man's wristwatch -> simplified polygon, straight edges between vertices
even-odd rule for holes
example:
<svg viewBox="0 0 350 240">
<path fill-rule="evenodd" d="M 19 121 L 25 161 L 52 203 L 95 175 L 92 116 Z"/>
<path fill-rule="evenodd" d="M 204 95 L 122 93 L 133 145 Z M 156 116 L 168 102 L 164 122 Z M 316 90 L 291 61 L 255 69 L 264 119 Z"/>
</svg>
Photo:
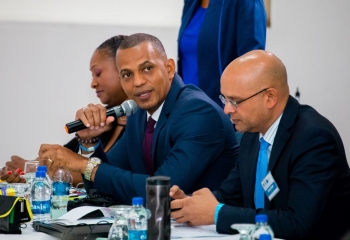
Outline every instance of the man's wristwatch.
<svg viewBox="0 0 350 240">
<path fill-rule="evenodd" d="M 93 170 L 97 165 L 101 164 L 101 160 L 100 159 L 96 157 L 91 157 L 93 158 L 89 158 L 88 164 L 87 164 L 84 175 L 85 179 L 89 180 L 90 182 L 91 180 L 91 175 Z"/>
</svg>

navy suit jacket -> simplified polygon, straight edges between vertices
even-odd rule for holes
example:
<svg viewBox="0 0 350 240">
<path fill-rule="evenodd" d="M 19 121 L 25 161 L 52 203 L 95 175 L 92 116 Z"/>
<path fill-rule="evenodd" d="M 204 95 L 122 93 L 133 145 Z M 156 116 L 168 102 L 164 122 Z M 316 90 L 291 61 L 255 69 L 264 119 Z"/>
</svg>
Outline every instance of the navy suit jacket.
<svg viewBox="0 0 350 240">
<path fill-rule="evenodd" d="M 197 48 L 198 80 L 198 87 L 204 91 L 207 95 L 221 106 L 221 103 L 218 97 L 220 93 L 220 78 L 223 71 L 229 63 L 238 57 L 254 49 L 265 49 L 266 37 L 266 15 L 263 0 L 216 0 L 210 2 L 205 15 L 200 31 Z M 201 3 L 201 0 L 185 0 L 183 9 L 181 26 L 179 31 L 178 40 L 178 49 L 180 49 L 180 40 L 185 29 Z M 178 73 L 182 77 L 182 66 L 180 53 L 178 50 Z"/>
<path fill-rule="evenodd" d="M 156 126 L 153 138 L 152 147 L 155 175 L 170 176 L 172 185 L 177 185 L 187 192 L 192 192 L 206 186 L 214 191 L 220 184 L 228 175 L 230 171 L 234 166 L 238 155 L 238 146 L 232 124 L 227 115 L 225 115 L 221 108 L 211 100 L 199 89 L 192 85 L 184 86 L 181 78 L 176 73 L 170 90 L 166 98 Z M 93 155 L 100 158 L 103 162 L 97 169 L 93 185 L 86 181 L 87 187 L 96 189 L 101 193 L 111 195 L 120 204 L 131 204 L 132 197 L 139 196 L 145 198 L 146 178 L 148 178 L 142 152 L 147 113 L 139 108 L 136 113 L 128 118 L 125 132 L 123 136 L 108 152 L 107 157 L 100 146 Z"/>
<path fill-rule="evenodd" d="M 290 97 L 282 116 L 273 144 L 269 161 L 268 169 L 272 174 L 280 190 L 270 202 L 265 195 L 265 209 L 255 209 L 254 200 L 255 176 L 259 147 L 259 133 L 245 133 L 242 138 L 239 157 L 236 166 L 215 194 L 219 202 L 227 204 L 222 207 L 218 216 L 217 231 L 223 233 L 232 232 L 230 225 L 234 223 L 253 223 L 256 213 L 263 213 L 268 215 L 268 221 L 272 228 L 276 237 L 286 239 L 338 239 L 350 226 L 350 172 L 341 138 L 333 125 L 311 107 L 306 105 L 301 105 L 292 97 Z"/>
</svg>

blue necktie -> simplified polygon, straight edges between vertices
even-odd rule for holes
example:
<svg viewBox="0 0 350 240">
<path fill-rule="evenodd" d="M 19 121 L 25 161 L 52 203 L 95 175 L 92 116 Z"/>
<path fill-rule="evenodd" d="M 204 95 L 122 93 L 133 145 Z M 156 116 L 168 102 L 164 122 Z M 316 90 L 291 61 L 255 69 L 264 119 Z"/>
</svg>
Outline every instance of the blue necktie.
<svg viewBox="0 0 350 240">
<path fill-rule="evenodd" d="M 260 147 L 258 160 L 257 165 L 256 173 L 255 194 L 255 203 L 256 209 L 260 208 L 264 209 L 264 201 L 265 195 L 264 190 L 261 184 L 262 180 L 266 177 L 267 173 L 268 163 L 268 155 L 267 150 L 269 146 L 269 143 L 264 140 L 262 137 L 260 140 Z"/>
</svg>

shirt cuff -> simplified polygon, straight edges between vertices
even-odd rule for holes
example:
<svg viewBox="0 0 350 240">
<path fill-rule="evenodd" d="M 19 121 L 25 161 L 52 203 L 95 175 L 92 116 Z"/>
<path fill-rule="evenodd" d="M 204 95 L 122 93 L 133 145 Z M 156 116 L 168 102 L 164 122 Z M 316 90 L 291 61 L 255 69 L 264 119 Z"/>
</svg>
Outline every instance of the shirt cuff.
<svg viewBox="0 0 350 240">
<path fill-rule="evenodd" d="M 219 203 L 216 207 L 215 211 L 214 220 L 214 224 L 216 225 L 218 217 L 218 216 L 220 209 L 225 205 L 223 203 Z"/>
</svg>

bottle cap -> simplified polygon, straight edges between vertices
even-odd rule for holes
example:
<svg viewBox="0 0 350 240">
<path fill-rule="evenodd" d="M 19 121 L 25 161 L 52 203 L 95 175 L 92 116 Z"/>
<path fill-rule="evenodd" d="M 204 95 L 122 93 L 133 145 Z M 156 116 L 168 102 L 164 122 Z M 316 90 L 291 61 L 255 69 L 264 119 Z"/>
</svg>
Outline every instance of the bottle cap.
<svg viewBox="0 0 350 240">
<path fill-rule="evenodd" d="M 272 239 L 271 235 L 267 234 L 260 234 L 259 239 L 260 240 L 272 240 Z"/>
<path fill-rule="evenodd" d="M 143 205 L 143 198 L 141 197 L 136 197 L 132 198 L 132 205 Z"/>
<path fill-rule="evenodd" d="M 255 216 L 255 221 L 258 222 L 267 222 L 268 219 L 266 214 L 259 214 Z"/>
<path fill-rule="evenodd" d="M 38 166 L 37 169 L 37 171 L 44 171 L 46 174 L 47 170 L 47 166 L 43 165 L 42 166 Z"/>
<path fill-rule="evenodd" d="M 46 176 L 46 172 L 42 171 L 37 171 L 36 174 L 36 178 L 45 178 Z"/>
<path fill-rule="evenodd" d="M 150 185 L 169 185 L 170 183 L 170 177 L 162 176 L 153 176 L 155 177 L 151 177 L 147 178 L 147 184 Z"/>
</svg>

